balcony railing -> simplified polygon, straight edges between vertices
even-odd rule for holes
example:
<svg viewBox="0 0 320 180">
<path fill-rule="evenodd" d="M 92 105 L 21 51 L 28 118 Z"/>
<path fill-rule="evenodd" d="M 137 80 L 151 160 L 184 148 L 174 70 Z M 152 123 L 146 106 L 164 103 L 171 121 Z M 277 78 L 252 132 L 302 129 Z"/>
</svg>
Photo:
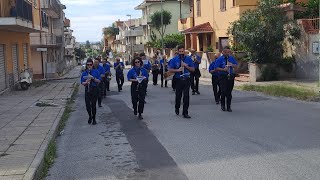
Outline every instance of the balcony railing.
<svg viewBox="0 0 320 180">
<path fill-rule="evenodd" d="M 12 6 L 8 12 L 2 12 L 0 13 L 1 15 L 0 17 L 15 17 L 32 22 L 33 22 L 33 12 L 32 14 L 33 9 L 32 4 L 29 2 L 25 0 L 16 0 L 16 2 L 15 6 Z"/>
<path fill-rule="evenodd" d="M 63 42 L 63 37 L 61 36 L 56 36 L 56 41 L 57 45 L 61 45 Z"/>
<path fill-rule="evenodd" d="M 37 33 L 34 33 L 30 34 L 30 42 L 31 46 L 55 46 L 56 44 L 56 36 L 52 34 L 48 34 L 44 33 L 43 34 Z"/>
<path fill-rule="evenodd" d="M 48 22 L 49 20 L 48 16 L 47 15 L 44 11 L 41 11 L 42 26 L 43 27 L 48 28 L 49 26 Z"/>
<path fill-rule="evenodd" d="M 314 34 L 315 33 L 319 33 L 320 27 L 319 29 L 320 22 L 320 18 L 316 18 L 312 19 L 301 19 L 302 24 L 305 31 L 308 33 Z"/>
<path fill-rule="evenodd" d="M 143 36 L 143 31 L 141 30 L 128 30 L 124 31 L 124 32 L 123 36 L 126 37 L 132 37 L 139 36 Z"/>
<path fill-rule="evenodd" d="M 59 14 L 61 7 L 57 0 L 43 0 L 41 4 L 41 8 L 46 9 L 51 9 L 58 14 Z"/>
</svg>

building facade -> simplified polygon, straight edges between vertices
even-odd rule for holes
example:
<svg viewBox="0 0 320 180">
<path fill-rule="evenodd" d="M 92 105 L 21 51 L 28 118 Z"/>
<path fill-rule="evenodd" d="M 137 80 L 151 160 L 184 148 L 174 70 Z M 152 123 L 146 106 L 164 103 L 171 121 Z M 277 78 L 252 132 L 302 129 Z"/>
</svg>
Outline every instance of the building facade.
<svg viewBox="0 0 320 180">
<path fill-rule="evenodd" d="M 64 31 L 65 47 L 65 51 L 64 58 L 66 62 L 66 70 L 68 70 L 72 68 L 76 65 L 75 52 L 74 50 L 76 45 L 76 39 L 73 35 L 73 31 L 70 27 L 70 20 L 66 18 L 64 22 Z"/>
<path fill-rule="evenodd" d="M 21 70 L 31 67 L 31 63 L 30 36 L 29 34 L 32 33 L 47 32 L 48 30 L 47 26 L 46 26 L 44 17 L 42 17 L 43 12 L 40 10 L 41 2 L 37 1 L 19 0 L 14 1 L 8 0 L 1 0 L 0 3 L 0 93 L 10 88 L 14 88 L 18 84 Z"/>
</svg>

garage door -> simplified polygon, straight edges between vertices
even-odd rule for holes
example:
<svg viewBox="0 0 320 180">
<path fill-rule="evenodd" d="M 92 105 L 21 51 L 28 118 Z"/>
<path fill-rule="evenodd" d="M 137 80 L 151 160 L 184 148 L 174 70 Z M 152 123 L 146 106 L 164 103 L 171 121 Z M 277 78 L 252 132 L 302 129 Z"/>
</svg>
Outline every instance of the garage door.
<svg viewBox="0 0 320 180">
<path fill-rule="evenodd" d="M 5 61 L 4 46 L 5 45 L 0 44 L 0 91 L 4 90 L 4 88 L 5 90 L 7 86 L 5 85 L 7 84 L 6 81 L 6 74 Z"/>
<path fill-rule="evenodd" d="M 27 69 L 28 67 L 28 44 L 23 44 L 23 52 L 24 66 L 25 66 L 24 69 Z"/>
<path fill-rule="evenodd" d="M 18 52 L 17 48 L 18 48 L 16 44 L 14 45 L 12 45 L 12 53 L 13 65 L 13 69 L 14 85 L 17 81 L 18 83 L 19 77 L 19 72 L 18 68 L 19 70 L 18 61 Z"/>
</svg>

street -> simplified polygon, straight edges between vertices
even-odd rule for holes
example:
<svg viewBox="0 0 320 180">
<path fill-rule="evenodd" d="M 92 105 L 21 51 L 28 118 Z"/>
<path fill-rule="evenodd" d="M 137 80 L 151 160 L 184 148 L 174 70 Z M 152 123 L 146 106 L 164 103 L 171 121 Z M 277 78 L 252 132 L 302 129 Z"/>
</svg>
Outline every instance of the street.
<svg viewBox="0 0 320 180">
<path fill-rule="evenodd" d="M 116 89 L 115 77 L 112 79 L 111 90 L 103 101 L 103 107 L 98 109 L 97 119 L 98 123 L 95 127 L 87 124 L 87 114 L 84 101 L 84 88 L 81 86 L 74 106 L 75 110 L 72 114 L 65 128 L 64 132 L 57 140 L 57 157 L 54 164 L 50 169 L 48 179 L 162 179 L 174 180 L 183 179 L 197 180 L 226 179 L 320 179 L 320 117 L 319 113 L 320 104 L 299 101 L 286 98 L 276 98 L 253 92 L 233 91 L 233 112 L 222 112 L 219 105 L 214 104 L 212 86 L 206 83 L 201 83 L 200 88 L 201 95 L 190 95 L 190 102 L 189 113 L 192 119 L 184 119 L 182 115 L 178 116 L 174 114 L 174 93 L 169 82 L 169 88 L 163 88 L 152 85 L 150 76 L 143 121 L 139 121 L 133 114 L 130 92 L 130 83 L 126 81 L 122 92 L 118 93 Z"/>
</svg>

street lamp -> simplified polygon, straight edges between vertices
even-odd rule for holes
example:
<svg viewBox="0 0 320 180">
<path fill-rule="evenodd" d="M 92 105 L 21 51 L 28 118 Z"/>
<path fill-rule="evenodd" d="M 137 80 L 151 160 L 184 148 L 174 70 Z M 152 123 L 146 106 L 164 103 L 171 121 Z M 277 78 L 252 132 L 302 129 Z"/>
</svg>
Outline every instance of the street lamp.
<svg viewBox="0 0 320 180">
<path fill-rule="evenodd" d="M 180 4 L 180 19 L 182 19 L 182 2 L 185 0 L 178 0 Z"/>
<path fill-rule="evenodd" d="M 132 43 L 131 30 L 131 15 L 128 14 L 127 16 L 130 17 L 129 20 L 129 31 L 130 35 L 129 33 L 130 48 L 130 56 L 129 61 L 131 64 L 133 54 L 132 50 L 133 51 Z"/>
</svg>

